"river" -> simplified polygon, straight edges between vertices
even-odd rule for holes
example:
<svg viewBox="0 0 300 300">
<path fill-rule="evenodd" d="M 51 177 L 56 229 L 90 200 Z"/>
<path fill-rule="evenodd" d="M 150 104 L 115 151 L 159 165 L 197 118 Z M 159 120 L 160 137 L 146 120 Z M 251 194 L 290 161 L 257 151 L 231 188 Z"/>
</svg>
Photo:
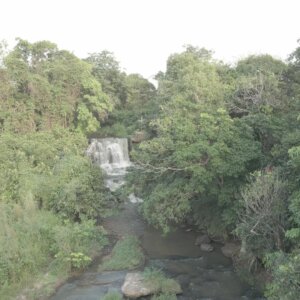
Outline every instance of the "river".
<svg viewBox="0 0 300 300">
<path fill-rule="evenodd" d="M 103 224 L 107 231 L 118 237 L 129 235 L 136 235 L 140 240 L 147 259 L 144 267 L 153 267 L 161 269 L 167 276 L 176 279 L 181 285 L 183 293 L 176 298 L 180 300 L 254 300 L 261 299 L 255 290 L 240 280 L 234 270 L 231 260 L 223 255 L 220 249 L 222 245 L 214 242 L 214 252 L 203 252 L 195 243 L 196 238 L 199 233 L 182 228 L 178 228 L 165 237 L 161 236 L 161 232 L 150 226 L 144 221 L 138 212 L 138 204 L 127 201 L 119 214 L 105 219 Z M 97 272 L 99 261 L 95 261 L 86 272 L 76 278 L 72 278 L 60 288 L 50 300 L 100 300 L 109 291 L 120 291 L 127 271 Z M 96 141 L 89 147 L 88 153 L 97 164 L 107 170 L 108 178 L 107 184 L 110 188 L 114 189 L 123 184 L 114 179 L 114 176 L 121 178 L 130 162 L 127 151 L 127 143 L 122 139 L 106 139 Z"/>
</svg>

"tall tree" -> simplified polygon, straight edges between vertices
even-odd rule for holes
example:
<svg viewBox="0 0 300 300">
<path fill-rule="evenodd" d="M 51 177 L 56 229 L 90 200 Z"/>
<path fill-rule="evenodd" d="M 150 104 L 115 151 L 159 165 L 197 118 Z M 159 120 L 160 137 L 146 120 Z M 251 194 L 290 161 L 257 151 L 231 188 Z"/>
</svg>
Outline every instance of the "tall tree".
<svg viewBox="0 0 300 300">
<path fill-rule="evenodd" d="M 142 196 L 145 200 L 143 207 L 143 212 L 148 220 L 167 231 L 170 223 L 183 221 L 187 216 L 193 217 L 195 222 L 211 231 L 215 229 L 213 225 L 219 226 L 218 230 L 232 226 L 235 221 L 235 211 L 239 205 L 235 196 L 246 175 L 255 165 L 251 165 L 259 155 L 258 144 L 254 142 L 251 128 L 237 120 L 232 120 L 224 108 L 225 104 L 223 100 L 223 85 L 218 76 L 217 63 L 211 59 L 208 51 L 192 48 L 188 48 L 185 52 L 172 55 L 168 61 L 166 73 L 159 76 L 159 83 L 158 96 L 163 103 L 160 114 L 156 121 L 152 122 L 153 130 L 157 133 L 154 138 L 141 144 L 139 149 L 134 155 L 135 160 L 143 167 L 135 171 L 138 176 L 134 176 L 135 187 L 142 192 Z"/>
<path fill-rule="evenodd" d="M 111 52 L 105 50 L 99 53 L 94 53 L 90 54 L 86 61 L 92 64 L 92 72 L 95 77 L 101 84 L 104 92 L 110 96 L 112 101 L 116 105 L 121 105 L 126 103 L 127 98 L 127 94 L 125 80 L 126 75 L 121 70 L 119 63 Z"/>
<path fill-rule="evenodd" d="M 106 95 L 102 92 L 100 84 L 95 79 L 91 73 L 91 66 L 87 63 L 82 61 L 72 54 L 64 50 L 59 50 L 55 44 L 45 41 L 38 42 L 31 44 L 24 40 L 19 39 L 17 44 L 14 49 L 4 58 L 5 68 L 1 71 L 6 73 L 9 79 L 0 85 L 10 86 L 11 94 L 12 98 L 18 100 L 11 102 L 8 100 L 2 104 L 7 110 L 6 118 L 2 122 L 2 130 L 13 130 L 17 132 L 22 132 L 38 130 L 50 129 L 58 125 L 65 127 L 73 127 L 85 133 L 90 133 L 98 129 L 102 120 L 106 117 L 107 112 L 112 109 L 112 104 Z M 26 124 L 21 120 L 25 118 L 27 120 Z"/>
</svg>

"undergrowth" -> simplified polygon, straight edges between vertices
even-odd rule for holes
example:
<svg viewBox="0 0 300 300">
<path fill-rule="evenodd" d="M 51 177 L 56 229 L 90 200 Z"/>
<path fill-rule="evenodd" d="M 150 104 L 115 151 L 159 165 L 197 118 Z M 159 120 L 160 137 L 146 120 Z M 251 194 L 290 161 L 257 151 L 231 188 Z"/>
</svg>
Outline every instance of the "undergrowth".
<svg viewBox="0 0 300 300">
<path fill-rule="evenodd" d="M 49 285 L 49 282 L 54 281 L 53 277 L 64 277 L 66 273 L 75 270 L 82 269 L 90 263 L 91 259 L 107 242 L 104 230 L 96 226 L 93 220 L 84 220 L 80 223 L 75 223 L 63 220 L 57 215 L 49 211 L 42 210 L 37 208 L 33 201 L 27 200 L 24 205 L 0 202 L 0 299 L 13 299 L 17 290 L 26 289 L 28 292 L 33 282 L 41 281 L 40 285 Z M 44 278 L 43 275 L 46 273 L 49 275 Z M 31 299 L 35 299 L 34 295 Z"/>
</svg>

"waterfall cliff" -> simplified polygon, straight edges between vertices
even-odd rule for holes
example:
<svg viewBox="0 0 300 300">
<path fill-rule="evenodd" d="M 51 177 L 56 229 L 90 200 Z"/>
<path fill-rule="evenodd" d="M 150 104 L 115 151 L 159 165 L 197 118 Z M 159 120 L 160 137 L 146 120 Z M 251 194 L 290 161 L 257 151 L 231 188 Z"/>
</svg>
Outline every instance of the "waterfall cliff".
<svg viewBox="0 0 300 300">
<path fill-rule="evenodd" d="M 124 184 L 124 176 L 126 173 L 126 168 L 131 165 L 128 152 L 128 140 L 125 138 L 105 138 L 101 139 L 92 139 L 90 144 L 87 150 L 87 154 L 92 160 L 95 164 L 102 168 L 102 169 L 106 175 L 106 186 L 112 190 L 115 190 L 119 187 Z"/>
</svg>

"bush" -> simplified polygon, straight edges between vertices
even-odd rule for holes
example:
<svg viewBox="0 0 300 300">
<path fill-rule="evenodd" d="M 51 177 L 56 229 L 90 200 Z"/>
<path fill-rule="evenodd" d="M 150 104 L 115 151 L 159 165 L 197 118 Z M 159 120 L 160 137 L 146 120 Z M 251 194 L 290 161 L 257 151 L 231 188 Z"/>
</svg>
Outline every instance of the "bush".
<svg viewBox="0 0 300 300">
<path fill-rule="evenodd" d="M 58 216 L 49 211 L 41 210 L 37 208 L 33 200 L 28 199 L 24 204 L 0 203 L 0 298 L 2 299 L 15 289 L 14 286 L 28 283 L 43 270 L 47 267 L 47 271 L 52 271 L 65 273 L 73 269 L 81 269 L 88 265 L 91 260 L 107 242 L 105 235 L 105 231 L 100 227 L 96 227 L 94 221 L 88 220 L 84 220 L 80 223 L 74 223 L 70 221 L 64 221 Z"/>
<path fill-rule="evenodd" d="M 133 236 L 128 236 L 123 239 L 117 242 L 114 248 L 113 247 L 111 258 L 103 263 L 100 267 L 100 270 L 120 270 L 127 269 L 131 270 L 137 267 L 143 263 L 145 258 L 143 253 L 139 242 L 137 238 Z"/>
<path fill-rule="evenodd" d="M 50 131 L 43 131 L 21 135 L 13 133 L 2 133 L 0 137 L 0 270 L 0 299 L 6 299 L 24 285 L 29 283 L 46 271 L 61 275 L 69 271 L 86 267 L 107 241 L 103 229 L 95 225 L 95 221 L 86 218 L 94 219 L 110 214 L 114 205 L 114 199 L 104 186 L 104 181 L 100 168 L 93 166 L 90 160 L 84 154 L 88 143 L 84 136 L 67 130 L 58 128 Z"/>
<path fill-rule="evenodd" d="M 44 266 L 48 263 L 52 254 L 51 247 L 54 241 L 53 229 L 60 221 L 58 217 L 49 212 L 37 210 L 34 203 L 28 200 L 25 205 L 0 203 L 0 286 L 13 284 L 25 279 L 29 274 L 34 275 Z"/>
<path fill-rule="evenodd" d="M 267 268 L 271 271 L 272 277 L 272 282 L 267 285 L 266 297 L 271 300 L 290 300 L 299 299 L 300 291 L 300 255 L 299 251 L 288 254 L 279 252 L 267 255 L 265 261 Z"/>
<path fill-rule="evenodd" d="M 54 238 L 55 242 L 51 249 L 55 252 L 56 258 L 60 264 L 64 264 L 69 270 L 76 269 L 81 269 L 87 266 L 91 260 L 91 256 L 95 256 L 101 250 L 103 246 L 107 244 L 107 240 L 105 236 L 104 228 L 95 226 L 95 221 L 91 220 L 84 220 L 80 223 L 73 223 L 69 221 L 64 221 L 64 226 L 56 226 L 54 229 Z"/>
<path fill-rule="evenodd" d="M 108 215 L 110 212 L 114 203 L 114 199 L 110 192 L 105 188 L 102 173 L 100 168 L 92 165 L 88 158 L 76 155 L 69 155 L 59 160 L 53 170 L 53 176 L 50 178 L 52 185 L 51 189 L 44 186 L 50 183 L 46 180 L 42 186 L 46 188 L 43 190 L 49 190 L 49 194 L 43 195 L 39 193 L 39 197 L 48 208 L 59 213 L 65 217 L 71 219 L 81 219 L 82 217 L 86 217 L 95 219 L 100 216 L 102 217 Z"/>
<path fill-rule="evenodd" d="M 237 226 L 236 232 L 240 238 L 244 241 L 246 246 L 256 257 L 263 258 L 266 253 L 276 250 L 283 250 L 285 235 L 285 227 L 286 229 L 288 224 L 287 211 L 287 192 L 286 183 L 280 181 L 274 174 L 257 174 L 254 180 L 246 187 L 242 193 L 242 203 L 244 208 L 240 213 L 240 222 Z"/>
<path fill-rule="evenodd" d="M 115 203 L 114 198 L 104 185 L 104 180 L 100 168 L 94 166 L 91 162 L 84 154 L 87 144 L 86 139 L 80 135 L 72 133 L 66 130 L 43 132 L 21 136 L 13 134 L 5 134 L 0 136 L 0 201 L 16 203 L 22 203 L 28 196 L 35 201 L 40 208 L 50 209 L 66 218 L 77 220 L 83 217 L 95 218 L 109 214 Z"/>
</svg>

